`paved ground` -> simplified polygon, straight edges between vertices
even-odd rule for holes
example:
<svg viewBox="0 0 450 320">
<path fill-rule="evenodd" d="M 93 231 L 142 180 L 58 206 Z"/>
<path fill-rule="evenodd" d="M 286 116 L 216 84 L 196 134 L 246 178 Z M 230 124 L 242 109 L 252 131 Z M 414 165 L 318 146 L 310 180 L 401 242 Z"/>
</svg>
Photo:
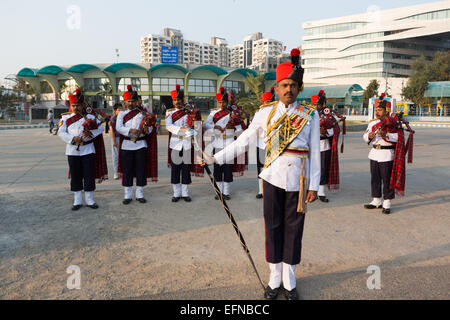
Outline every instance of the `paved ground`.
<svg viewBox="0 0 450 320">
<path fill-rule="evenodd" d="M 165 165 L 167 136 L 159 138 L 160 182 L 148 186 L 145 191 L 150 203 L 144 205 L 134 202 L 127 208 L 121 204 L 123 193 L 119 181 L 110 180 L 98 186 L 95 198 L 101 208 L 96 211 L 85 208 L 75 213 L 70 210 L 73 197 L 69 190 L 64 146 L 58 137 L 49 135 L 46 129 L 6 130 L 0 132 L 0 299 L 261 299 L 262 291 L 236 236 L 206 179 L 195 178 L 190 192 L 194 202 L 172 204 L 169 171 Z M 414 163 L 407 168 L 407 195 L 393 202 L 393 215 L 385 216 L 379 211 L 365 211 L 361 205 L 369 200 L 369 171 L 368 148 L 362 140 L 360 132 L 350 132 L 345 140 L 345 151 L 341 159 L 341 191 L 330 194 L 330 204 L 315 203 L 309 206 L 304 235 L 304 245 L 302 262 L 296 272 L 300 297 L 304 299 L 449 299 L 450 277 L 450 138 L 450 129 L 417 128 Z M 264 231 L 261 201 L 255 199 L 256 189 L 255 166 L 251 166 L 248 174 L 234 182 L 232 198 L 229 204 L 243 233 L 262 278 L 267 282 L 269 271 L 264 256 Z M 366 283 L 368 278 L 367 267 L 375 264 L 381 268 L 381 290 L 368 290 Z M 81 290 L 68 290 L 66 269 L 72 265 L 80 266 L 81 273 Z M 109 151 L 109 137 L 105 139 Z"/>
</svg>

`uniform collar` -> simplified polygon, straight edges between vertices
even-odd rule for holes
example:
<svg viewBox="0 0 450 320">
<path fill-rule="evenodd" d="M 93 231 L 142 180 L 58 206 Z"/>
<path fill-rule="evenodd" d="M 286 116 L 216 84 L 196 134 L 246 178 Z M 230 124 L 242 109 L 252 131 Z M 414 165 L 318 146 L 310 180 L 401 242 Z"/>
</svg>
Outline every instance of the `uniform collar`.
<svg viewBox="0 0 450 320">
<path fill-rule="evenodd" d="M 297 105 L 297 101 L 296 101 L 288 106 L 287 106 L 283 103 L 280 101 L 279 103 L 279 107 L 285 112 L 293 107 L 295 107 Z"/>
</svg>

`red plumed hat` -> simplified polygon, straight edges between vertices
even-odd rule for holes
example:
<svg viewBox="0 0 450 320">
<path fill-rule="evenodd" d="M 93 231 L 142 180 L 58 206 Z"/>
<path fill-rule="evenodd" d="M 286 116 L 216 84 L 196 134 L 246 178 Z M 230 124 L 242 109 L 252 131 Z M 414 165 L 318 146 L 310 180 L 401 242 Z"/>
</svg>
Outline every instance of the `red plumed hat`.
<svg viewBox="0 0 450 320">
<path fill-rule="evenodd" d="M 137 101 L 138 99 L 138 95 L 136 91 L 134 91 L 132 85 L 128 85 L 127 87 L 127 91 L 123 94 L 124 101 L 134 100 Z"/>
<path fill-rule="evenodd" d="M 181 90 L 181 86 L 178 83 L 176 86 L 176 90 L 171 91 L 171 94 L 172 100 L 177 98 L 182 99 L 184 99 L 184 92 L 185 91 Z"/>
<path fill-rule="evenodd" d="M 319 95 L 315 95 L 311 96 L 311 102 L 312 104 L 316 104 L 317 103 L 319 99 Z"/>
<path fill-rule="evenodd" d="M 275 99 L 275 88 L 273 87 L 270 88 L 272 89 L 268 92 L 263 93 L 262 98 L 263 103 L 266 102 L 273 102 Z"/>
<path fill-rule="evenodd" d="M 220 93 L 217 93 L 216 96 L 217 101 L 223 101 L 228 102 L 228 95 L 225 88 L 223 87 L 220 88 Z"/>
<path fill-rule="evenodd" d="M 80 104 L 84 102 L 84 95 L 82 93 L 81 89 L 77 88 L 75 94 L 76 95 L 69 95 L 69 99 L 70 105 L 76 104 Z"/>
<path fill-rule="evenodd" d="M 276 70 L 276 82 L 278 83 L 286 79 L 290 79 L 298 82 L 300 88 L 303 84 L 303 80 L 304 70 L 301 66 L 300 61 L 300 49 L 294 48 L 291 52 L 291 63 L 286 62 L 279 65 Z"/>
</svg>

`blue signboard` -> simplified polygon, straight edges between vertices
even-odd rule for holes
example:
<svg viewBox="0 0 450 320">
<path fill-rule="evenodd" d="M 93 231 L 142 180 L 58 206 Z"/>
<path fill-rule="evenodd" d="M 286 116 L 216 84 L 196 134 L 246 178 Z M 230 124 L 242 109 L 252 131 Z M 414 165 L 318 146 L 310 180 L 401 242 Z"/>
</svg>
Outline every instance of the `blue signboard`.
<svg viewBox="0 0 450 320">
<path fill-rule="evenodd" d="M 161 49 L 161 63 L 178 63 L 178 47 L 176 46 L 171 47 L 167 46 L 162 46 Z"/>
</svg>

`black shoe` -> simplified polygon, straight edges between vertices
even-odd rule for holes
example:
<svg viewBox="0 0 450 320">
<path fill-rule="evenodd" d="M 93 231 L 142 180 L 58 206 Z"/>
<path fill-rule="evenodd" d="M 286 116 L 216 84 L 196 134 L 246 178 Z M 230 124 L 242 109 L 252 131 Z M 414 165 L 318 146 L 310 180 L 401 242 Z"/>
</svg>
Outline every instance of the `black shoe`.
<svg viewBox="0 0 450 320">
<path fill-rule="evenodd" d="M 144 198 L 140 198 L 135 200 L 137 200 L 137 201 L 143 204 L 147 202 L 148 201 Z"/>
<path fill-rule="evenodd" d="M 127 205 L 131 203 L 132 201 L 132 199 L 124 199 L 123 202 L 124 205 Z"/>
<path fill-rule="evenodd" d="M 188 196 L 186 197 L 181 197 L 183 198 L 185 202 L 190 202 L 193 200 Z"/>
<path fill-rule="evenodd" d="M 321 202 L 328 203 L 329 201 L 330 200 L 325 197 L 327 196 L 319 196 L 319 199 Z"/>
<path fill-rule="evenodd" d="M 270 286 L 267 286 L 265 292 L 265 296 L 264 294 L 265 299 L 270 300 L 275 300 L 277 297 L 279 292 L 279 288 L 273 289 L 272 290 Z"/>
<path fill-rule="evenodd" d="M 73 211 L 77 211 L 83 206 L 81 205 L 73 205 L 71 209 Z"/>
<path fill-rule="evenodd" d="M 86 206 L 92 209 L 97 209 L 100 207 L 95 203 L 92 205 L 88 205 Z"/>
<path fill-rule="evenodd" d="M 262 199 L 263 197 L 263 195 L 261 194 L 257 194 L 256 197 L 258 199 Z"/>
<path fill-rule="evenodd" d="M 378 209 L 382 208 L 382 205 L 377 206 L 370 204 L 365 204 L 364 207 L 366 209 L 375 209 L 379 208 Z"/>
<path fill-rule="evenodd" d="M 298 300 L 297 293 L 297 292 L 296 288 L 295 288 L 290 291 L 289 291 L 286 289 L 284 289 L 284 294 L 287 300 Z"/>
<path fill-rule="evenodd" d="M 231 199 L 230 195 L 223 195 L 223 198 L 226 200 L 230 200 Z"/>
<path fill-rule="evenodd" d="M 390 211 L 392 210 L 383 208 L 382 211 L 383 214 L 389 214 L 392 212 Z"/>
<path fill-rule="evenodd" d="M 172 200 L 172 202 L 175 202 L 173 203 L 177 202 L 182 198 L 178 197 L 173 197 Z"/>
</svg>

